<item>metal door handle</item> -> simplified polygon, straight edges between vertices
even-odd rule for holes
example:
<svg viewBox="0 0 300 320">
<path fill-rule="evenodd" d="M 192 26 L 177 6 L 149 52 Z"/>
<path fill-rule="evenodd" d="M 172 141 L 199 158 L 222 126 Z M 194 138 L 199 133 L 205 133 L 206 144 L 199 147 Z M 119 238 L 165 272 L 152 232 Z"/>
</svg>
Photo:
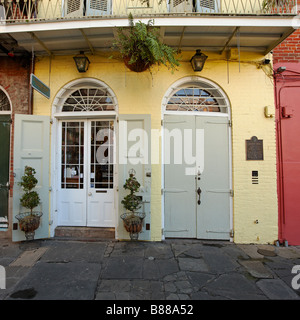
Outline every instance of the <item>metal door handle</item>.
<svg viewBox="0 0 300 320">
<path fill-rule="evenodd" d="M 200 187 L 198 187 L 197 192 L 197 193 L 199 197 L 198 202 L 197 202 L 199 206 L 201 203 L 201 199 L 200 201 L 201 195 L 202 189 L 201 191 Z"/>
<path fill-rule="evenodd" d="M 92 192 L 90 192 L 89 191 L 88 196 L 92 196 Z"/>
</svg>

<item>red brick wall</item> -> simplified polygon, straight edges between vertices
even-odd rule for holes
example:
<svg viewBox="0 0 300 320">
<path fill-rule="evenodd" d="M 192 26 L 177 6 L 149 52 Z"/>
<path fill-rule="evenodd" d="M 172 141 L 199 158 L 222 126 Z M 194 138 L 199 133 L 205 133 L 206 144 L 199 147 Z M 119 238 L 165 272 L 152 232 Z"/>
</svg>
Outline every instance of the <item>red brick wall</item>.
<svg viewBox="0 0 300 320">
<path fill-rule="evenodd" d="M 273 50 L 273 60 L 274 64 L 278 63 L 279 62 L 290 62 L 299 63 L 300 61 L 300 29 L 298 29 L 283 42 Z"/>
<path fill-rule="evenodd" d="M 289 37 L 273 50 L 273 60 L 274 64 L 278 63 L 279 62 L 286 62 L 299 63 L 300 61 L 300 29 L 296 29 L 294 33 L 291 35 Z M 300 0 L 298 0 L 297 3 L 297 7 L 298 17 L 300 14 Z"/>
<path fill-rule="evenodd" d="M 8 94 L 11 101 L 12 107 L 12 115 L 11 138 L 10 167 L 10 181 L 11 187 L 13 184 L 13 149 L 14 127 L 14 115 L 18 113 L 26 114 L 30 113 L 31 108 L 30 107 L 30 58 L 17 57 L 13 58 L 7 57 L 0 57 L 0 85 L 5 89 Z M 12 196 L 12 187 L 10 191 L 10 196 Z"/>
<path fill-rule="evenodd" d="M 9 57 L 0 57 L 0 84 L 7 92 L 12 103 L 12 109 L 13 113 L 22 113 L 26 114 L 29 110 L 29 91 L 30 61 L 20 57 L 11 58 Z"/>
<path fill-rule="evenodd" d="M 13 153 L 14 147 L 13 143 L 14 139 L 14 116 L 19 113 L 26 114 L 30 113 L 31 108 L 30 105 L 30 72 L 31 68 L 30 63 L 30 59 L 28 58 L 17 57 L 13 58 L 9 57 L 0 57 L 0 87 L 4 88 L 8 95 L 12 105 L 12 116 L 10 152 L 10 197 L 12 197 L 13 185 L 14 181 L 13 170 Z M 7 232 L 0 232 L 0 238 L 11 238 L 11 224 L 12 218 L 9 214 L 9 228 Z M 11 208 L 10 206 L 9 213 L 12 212 Z"/>
</svg>

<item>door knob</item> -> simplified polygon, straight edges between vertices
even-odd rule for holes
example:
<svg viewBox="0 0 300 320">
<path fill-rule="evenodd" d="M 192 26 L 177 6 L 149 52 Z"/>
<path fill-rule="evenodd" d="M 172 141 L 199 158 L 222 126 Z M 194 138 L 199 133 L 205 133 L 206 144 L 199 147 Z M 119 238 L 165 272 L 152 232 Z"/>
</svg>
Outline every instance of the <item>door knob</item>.
<svg viewBox="0 0 300 320">
<path fill-rule="evenodd" d="M 202 189 L 201 191 L 200 187 L 198 187 L 197 191 L 198 197 L 199 195 L 198 202 L 197 202 L 199 206 L 201 203 L 201 199 L 200 201 L 201 195 Z"/>
<path fill-rule="evenodd" d="M 88 196 L 92 196 L 92 192 L 90 192 L 89 191 Z"/>
</svg>

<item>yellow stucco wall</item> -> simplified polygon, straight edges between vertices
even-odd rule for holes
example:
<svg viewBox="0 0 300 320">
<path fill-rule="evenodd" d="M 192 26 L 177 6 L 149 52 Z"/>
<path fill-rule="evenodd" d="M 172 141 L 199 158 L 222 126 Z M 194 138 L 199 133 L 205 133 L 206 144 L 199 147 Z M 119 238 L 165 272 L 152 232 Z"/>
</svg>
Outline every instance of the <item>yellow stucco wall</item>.
<svg viewBox="0 0 300 320">
<path fill-rule="evenodd" d="M 161 108 L 162 100 L 166 92 L 174 82 L 184 77 L 197 75 L 215 82 L 225 91 L 230 101 L 232 116 L 232 135 L 233 187 L 234 191 L 233 214 L 234 242 L 239 243 L 273 243 L 277 238 L 278 225 L 277 217 L 276 161 L 275 124 L 273 118 L 264 118 L 264 106 L 274 106 L 273 89 L 273 84 L 262 68 L 257 68 L 255 62 L 263 60 L 264 57 L 258 54 L 242 53 L 240 64 L 237 60 L 227 63 L 224 55 L 206 52 L 209 57 L 201 73 L 194 73 L 189 62 L 190 58 L 195 52 L 187 52 L 182 55 L 181 67 L 173 74 L 164 67 L 154 68 L 152 75 L 148 72 L 138 74 L 127 70 L 122 62 L 108 59 L 104 56 L 89 56 L 91 63 L 88 72 L 81 74 L 76 70 L 72 56 L 57 56 L 52 58 L 50 63 L 49 57 L 38 57 L 35 68 L 35 75 L 52 88 L 50 101 L 38 93 L 34 93 L 34 103 L 33 110 L 34 114 L 51 115 L 52 105 L 54 99 L 59 90 L 68 82 L 83 77 L 89 77 L 96 78 L 106 83 L 115 93 L 118 101 L 120 114 L 151 114 L 151 128 L 161 130 Z M 156 164 L 152 166 L 151 211 L 151 240 L 161 240 L 161 166 Z M 263 139 L 264 147 L 264 161 L 246 161 L 245 141 L 253 136 Z M 252 170 L 258 170 L 259 185 L 252 184 Z M 152 152 L 160 153 L 158 148 L 152 148 Z"/>
</svg>

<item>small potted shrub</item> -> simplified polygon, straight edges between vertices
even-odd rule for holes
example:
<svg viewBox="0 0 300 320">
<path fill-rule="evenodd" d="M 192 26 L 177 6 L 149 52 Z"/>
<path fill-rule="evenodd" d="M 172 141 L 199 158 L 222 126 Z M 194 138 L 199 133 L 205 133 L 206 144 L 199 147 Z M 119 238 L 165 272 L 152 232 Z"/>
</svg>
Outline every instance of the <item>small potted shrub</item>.
<svg viewBox="0 0 300 320">
<path fill-rule="evenodd" d="M 29 212 L 25 212 L 19 213 L 16 217 L 19 222 L 20 229 L 25 232 L 25 236 L 27 240 L 34 240 L 35 230 L 40 226 L 40 217 L 42 216 L 42 212 L 34 211 L 32 210 L 40 204 L 40 198 L 37 192 L 32 190 L 37 186 L 38 181 L 35 177 L 36 172 L 34 168 L 27 166 L 25 168 L 24 174 L 21 178 L 21 182 L 18 183 L 23 188 L 24 193 L 20 200 L 21 205 L 25 208 L 29 209 Z"/>
<path fill-rule="evenodd" d="M 176 57 L 176 51 L 172 48 L 162 43 L 159 37 L 159 28 L 155 28 L 153 20 L 149 20 L 147 24 L 140 21 L 136 23 L 134 23 L 132 15 L 129 13 L 129 27 L 125 28 L 118 28 L 117 36 L 113 44 L 112 48 L 119 51 L 126 66 L 131 70 L 135 72 L 142 72 L 150 68 L 154 65 L 159 65 L 163 64 L 173 71 L 179 66 L 179 61 Z"/>
<path fill-rule="evenodd" d="M 121 202 L 126 210 L 126 212 L 121 215 L 123 222 L 126 231 L 130 233 L 131 240 L 137 240 L 140 232 L 142 231 L 142 224 L 145 217 L 145 213 L 139 212 L 137 210 L 141 209 L 142 201 L 141 197 L 137 196 L 136 194 L 139 190 L 140 184 L 135 177 L 134 171 L 131 171 L 128 178 L 123 186 L 125 190 L 129 190 L 129 194 L 126 195 Z"/>
</svg>

